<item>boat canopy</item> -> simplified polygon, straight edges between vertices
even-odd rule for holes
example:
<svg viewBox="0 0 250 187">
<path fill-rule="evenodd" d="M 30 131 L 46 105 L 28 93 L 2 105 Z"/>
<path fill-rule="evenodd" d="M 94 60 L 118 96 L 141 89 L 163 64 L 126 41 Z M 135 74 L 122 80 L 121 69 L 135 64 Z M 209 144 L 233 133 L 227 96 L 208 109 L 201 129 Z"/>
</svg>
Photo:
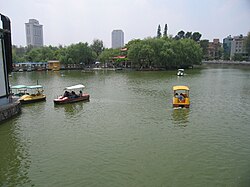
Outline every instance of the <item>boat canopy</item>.
<svg viewBox="0 0 250 187">
<path fill-rule="evenodd" d="M 178 69 L 178 71 L 184 71 L 184 69 Z"/>
<path fill-rule="evenodd" d="M 179 90 L 189 90 L 189 87 L 185 86 L 173 86 L 173 89 L 174 91 Z"/>
<path fill-rule="evenodd" d="M 36 89 L 43 88 L 43 86 L 39 85 L 36 85 L 32 86 L 27 86 L 27 88 L 32 89 Z"/>
<path fill-rule="evenodd" d="M 23 89 L 28 87 L 25 85 L 15 85 L 17 86 L 12 86 L 11 89 Z"/>
<path fill-rule="evenodd" d="M 77 89 L 81 89 L 85 88 L 85 86 L 81 84 L 77 84 L 79 85 L 69 86 L 71 87 L 66 87 L 65 90 L 72 90 Z"/>
</svg>

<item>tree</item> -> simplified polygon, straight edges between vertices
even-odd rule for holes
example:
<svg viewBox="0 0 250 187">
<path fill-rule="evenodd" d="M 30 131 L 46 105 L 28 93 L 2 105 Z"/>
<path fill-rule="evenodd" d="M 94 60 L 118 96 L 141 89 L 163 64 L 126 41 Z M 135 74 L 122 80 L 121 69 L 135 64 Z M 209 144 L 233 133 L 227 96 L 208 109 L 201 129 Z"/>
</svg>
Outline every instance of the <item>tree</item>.
<svg viewBox="0 0 250 187">
<path fill-rule="evenodd" d="M 119 49 L 115 49 L 109 48 L 111 49 L 104 49 L 104 51 L 99 55 L 98 60 L 103 63 L 107 63 L 107 62 L 111 61 L 112 58 L 119 55 L 120 51 Z"/>
<path fill-rule="evenodd" d="M 168 38 L 162 37 L 164 38 L 149 38 L 135 42 L 131 43 L 128 52 L 128 59 L 133 62 L 134 67 L 145 67 L 160 68 L 165 67 L 166 69 L 170 68 L 185 67 L 193 66 L 192 65 L 201 63 L 202 55 L 202 50 L 199 44 L 192 39 L 188 39 L 176 40 Z"/>
<path fill-rule="evenodd" d="M 186 38 L 191 39 L 192 35 L 192 32 L 186 32 L 185 37 Z"/>
<path fill-rule="evenodd" d="M 165 24 L 163 36 L 166 37 L 167 37 L 167 32 L 168 28 L 167 24 Z"/>
<path fill-rule="evenodd" d="M 202 35 L 198 32 L 194 32 L 192 36 L 192 39 L 197 42 L 199 41 Z"/>
<path fill-rule="evenodd" d="M 98 39 L 94 39 L 92 44 L 90 46 L 91 49 L 95 52 L 97 57 L 99 56 L 104 49 L 103 41 Z"/>
<path fill-rule="evenodd" d="M 183 39 L 185 35 L 185 33 L 182 29 L 181 31 L 179 31 L 175 37 L 175 39 L 179 40 L 177 39 Z"/>
<path fill-rule="evenodd" d="M 147 44 L 143 44 L 140 49 L 139 52 L 139 56 L 140 60 L 143 60 L 145 65 L 150 68 L 151 68 L 152 64 L 154 51 L 151 46 Z"/>
<path fill-rule="evenodd" d="M 161 38 L 162 34 L 161 33 L 161 27 L 162 26 L 158 25 L 157 36 L 157 38 Z"/>
<path fill-rule="evenodd" d="M 249 59 L 250 57 L 250 32 L 248 32 L 248 34 L 244 42 L 244 45 L 248 54 Z"/>
<path fill-rule="evenodd" d="M 94 60 L 96 57 L 93 53 L 92 49 L 88 46 L 88 43 L 81 43 L 81 42 L 77 44 L 73 44 L 68 47 L 66 51 L 66 63 L 72 63 L 77 64 L 84 63 L 86 65 L 91 65 L 89 64 L 94 63 Z M 73 60 L 68 60 L 71 59 Z"/>
<path fill-rule="evenodd" d="M 202 40 L 201 39 L 200 44 L 201 49 L 202 47 L 203 59 L 206 59 L 207 61 L 208 57 L 208 50 L 209 40 Z"/>
</svg>

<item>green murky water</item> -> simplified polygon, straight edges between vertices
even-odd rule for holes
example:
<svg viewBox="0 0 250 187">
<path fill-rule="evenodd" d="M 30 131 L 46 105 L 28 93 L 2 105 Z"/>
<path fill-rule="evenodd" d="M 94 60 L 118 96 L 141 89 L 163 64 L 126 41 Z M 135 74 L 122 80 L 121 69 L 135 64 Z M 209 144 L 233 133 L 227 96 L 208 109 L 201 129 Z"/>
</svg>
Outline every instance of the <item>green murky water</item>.
<svg viewBox="0 0 250 187">
<path fill-rule="evenodd" d="M 37 80 L 44 86 L 48 101 L 26 105 L 22 107 L 22 114 L 0 125 L 0 186 L 108 186 L 193 186 L 250 186 L 250 68 L 211 68 L 188 70 L 185 77 L 177 77 L 175 71 L 157 72 L 144 72 L 102 71 L 90 72 L 72 71 L 50 72 L 32 72 L 14 73 L 10 80 L 12 85 L 21 84 L 33 85 Z M 86 87 L 85 91 L 91 95 L 90 102 L 81 102 L 73 104 L 54 107 L 53 98 L 62 93 L 63 87 L 83 83 Z M 181 109 L 173 110 L 172 105 L 172 85 L 188 85 L 190 89 L 191 105 L 190 109 Z"/>
</svg>

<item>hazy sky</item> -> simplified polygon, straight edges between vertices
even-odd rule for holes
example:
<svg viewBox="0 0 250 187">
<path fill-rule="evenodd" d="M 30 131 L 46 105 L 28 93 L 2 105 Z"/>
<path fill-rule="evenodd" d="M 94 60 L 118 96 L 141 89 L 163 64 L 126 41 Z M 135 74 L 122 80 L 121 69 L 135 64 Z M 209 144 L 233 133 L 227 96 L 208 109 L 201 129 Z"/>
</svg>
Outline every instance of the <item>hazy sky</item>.
<svg viewBox="0 0 250 187">
<path fill-rule="evenodd" d="M 125 37 L 125 43 L 133 39 L 151 37 L 156 36 L 158 24 L 160 24 L 163 32 L 164 24 L 168 23 L 168 34 L 176 35 L 179 30 L 195 32 L 196 30 L 202 34 L 202 39 L 209 39 L 210 41 L 214 38 L 219 38 L 221 42 L 223 38 L 229 35 L 235 36 L 241 34 L 246 35 L 250 30 L 250 0 L 0 0 L 0 12 L 11 19 L 12 27 L 12 44 L 26 46 L 25 29 L 25 24 L 31 18 L 36 19 L 43 25 L 44 39 L 44 44 L 56 46 L 60 44 L 65 45 L 69 45 L 73 43 L 84 42 L 92 43 L 93 39 L 101 39 L 104 43 L 105 47 L 111 47 L 111 32 L 115 29 L 123 29 Z"/>
</svg>

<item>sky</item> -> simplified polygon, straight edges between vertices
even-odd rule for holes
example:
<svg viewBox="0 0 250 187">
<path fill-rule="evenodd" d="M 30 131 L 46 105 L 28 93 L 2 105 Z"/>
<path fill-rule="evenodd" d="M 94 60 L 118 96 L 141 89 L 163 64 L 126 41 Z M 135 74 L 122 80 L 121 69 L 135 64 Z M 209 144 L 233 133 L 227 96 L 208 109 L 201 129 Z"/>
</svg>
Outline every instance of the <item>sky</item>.
<svg viewBox="0 0 250 187">
<path fill-rule="evenodd" d="M 180 31 L 189 32 L 200 32 L 202 35 L 201 39 L 207 39 L 211 41 L 216 37 L 221 40 L 229 35 L 235 36 L 241 34 L 246 35 L 250 30 L 250 0 L 0 0 L 0 13 L 9 17 L 11 21 L 12 35 L 12 44 L 20 46 L 26 46 L 25 25 L 31 19 L 36 19 L 43 25 L 44 45 L 49 45 L 56 46 L 61 45 L 66 46 L 80 42 L 86 42 L 90 44 L 96 39 L 102 40 L 105 47 L 111 48 L 111 34 L 112 30 L 119 29 L 123 30 L 125 43 L 133 39 L 142 39 L 156 36 L 158 25 L 160 25 L 163 33 L 165 23 L 168 25 L 168 34 L 174 36 Z"/>
</svg>

